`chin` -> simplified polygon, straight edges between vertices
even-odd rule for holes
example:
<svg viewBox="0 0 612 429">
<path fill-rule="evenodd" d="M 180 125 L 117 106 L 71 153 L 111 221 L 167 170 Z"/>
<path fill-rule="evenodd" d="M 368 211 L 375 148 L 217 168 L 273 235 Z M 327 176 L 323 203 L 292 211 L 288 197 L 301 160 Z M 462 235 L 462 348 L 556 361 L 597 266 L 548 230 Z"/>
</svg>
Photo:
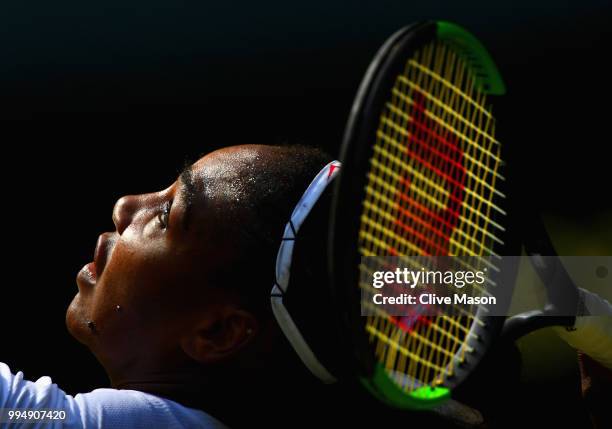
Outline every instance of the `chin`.
<svg viewBox="0 0 612 429">
<path fill-rule="evenodd" d="M 68 331 L 75 339 L 84 344 L 87 344 L 86 320 L 83 314 L 82 306 L 80 304 L 80 293 L 77 293 L 73 299 L 66 312 L 65 322 Z"/>
</svg>

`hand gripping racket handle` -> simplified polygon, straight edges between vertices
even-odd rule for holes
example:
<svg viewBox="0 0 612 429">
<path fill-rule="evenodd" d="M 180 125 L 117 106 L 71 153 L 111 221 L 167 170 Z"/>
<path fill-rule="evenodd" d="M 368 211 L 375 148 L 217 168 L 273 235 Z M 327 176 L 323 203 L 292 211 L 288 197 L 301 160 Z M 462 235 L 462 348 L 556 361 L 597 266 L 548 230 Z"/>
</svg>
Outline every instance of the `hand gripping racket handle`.
<svg viewBox="0 0 612 429">
<path fill-rule="evenodd" d="M 576 317 L 576 321 L 571 329 L 560 327 L 555 328 L 556 333 L 567 343 L 574 348 L 583 352 L 606 368 L 612 369 L 612 304 L 598 295 L 580 288 L 579 292 L 581 296 L 580 302 L 583 303 L 584 310 L 584 314 L 580 314 Z"/>
<path fill-rule="evenodd" d="M 556 252 L 545 229 L 543 222 L 539 215 L 532 215 L 524 219 L 524 248 L 533 266 L 546 288 L 548 301 L 543 310 L 536 310 L 519 314 L 510 318 L 505 322 L 502 335 L 512 339 L 516 339 L 528 333 L 541 328 L 551 326 L 561 326 L 570 327 L 574 325 L 578 309 L 579 299 L 578 289 L 566 270 Z"/>
</svg>

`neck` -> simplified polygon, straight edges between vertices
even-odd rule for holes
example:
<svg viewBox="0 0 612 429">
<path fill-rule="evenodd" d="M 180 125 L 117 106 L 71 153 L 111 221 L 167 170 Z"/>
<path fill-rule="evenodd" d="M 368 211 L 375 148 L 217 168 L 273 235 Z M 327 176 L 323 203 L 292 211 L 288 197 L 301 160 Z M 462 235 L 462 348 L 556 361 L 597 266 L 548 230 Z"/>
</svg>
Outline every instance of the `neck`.
<svg viewBox="0 0 612 429">
<path fill-rule="evenodd" d="M 272 382 L 270 374 L 265 368 L 277 366 L 273 362 L 272 341 L 271 336 L 280 335 L 274 330 L 266 330 L 267 335 L 260 335 L 256 342 L 238 356 L 224 362 L 206 366 L 194 361 L 181 358 L 174 360 L 171 364 L 160 365 L 144 370 L 141 362 L 113 373 L 106 367 L 113 388 L 140 391 L 169 399 L 188 407 L 210 412 L 227 408 L 227 403 L 232 401 L 239 389 L 241 396 L 252 397 L 259 397 L 261 386 Z M 171 368 L 167 370 L 160 370 L 159 367 Z"/>
<path fill-rule="evenodd" d="M 133 373 L 125 376 L 111 378 L 111 384 L 113 388 L 127 390 L 135 390 L 172 400 L 190 408 L 200 409 L 208 413 L 222 417 L 222 410 L 228 399 L 234 396 L 236 387 L 240 386 L 241 391 L 251 386 L 261 385 L 253 380 L 261 372 L 246 369 L 236 365 L 223 364 L 207 367 L 194 363 L 193 365 L 170 371 L 157 371 L 137 374 Z"/>
<path fill-rule="evenodd" d="M 210 389 L 214 383 L 213 377 L 210 376 L 210 371 L 206 371 L 202 366 L 194 364 L 166 371 L 155 371 L 139 372 L 135 371 L 119 376 L 111 376 L 111 386 L 116 389 L 140 391 L 169 399 L 192 408 L 204 408 L 206 404 L 206 390 Z"/>
</svg>

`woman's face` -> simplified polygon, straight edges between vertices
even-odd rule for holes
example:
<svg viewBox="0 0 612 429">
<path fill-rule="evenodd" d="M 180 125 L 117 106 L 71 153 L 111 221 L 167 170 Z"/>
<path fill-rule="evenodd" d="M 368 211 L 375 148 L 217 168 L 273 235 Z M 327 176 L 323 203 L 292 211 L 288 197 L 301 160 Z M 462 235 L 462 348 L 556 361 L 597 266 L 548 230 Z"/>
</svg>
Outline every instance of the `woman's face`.
<svg viewBox="0 0 612 429">
<path fill-rule="evenodd" d="M 84 266 L 77 275 L 78 291 L 67 311 L 66 320 L 70 333 L 91 349 L 108 371 L 123 373 L 135 370 L 154 371 L 163 366 L 180 364 L 189 355 L 200 355 L 207 350 L 185 350 L 202 344 L 186 344 L 209 327 L 213 328 L 238 309 L 231 292 L 208 284 L 207 279 L 220 265 L 225 263 L 239 244 L 225 233 L 227 223 L 239 221 L 241 200 L 248 189 L 248 177 L 256 160 L 265 155 L 265 146 L 234 146 L 210 153 L 185 170 L 171 186 L 158 192 L 121 198 L 116 203 L 112 215 L 116 230 L 102 234 L 98 239 L 93 261 Z M 239 324 L 252 322 L 242 320 Z"/>
</svg>

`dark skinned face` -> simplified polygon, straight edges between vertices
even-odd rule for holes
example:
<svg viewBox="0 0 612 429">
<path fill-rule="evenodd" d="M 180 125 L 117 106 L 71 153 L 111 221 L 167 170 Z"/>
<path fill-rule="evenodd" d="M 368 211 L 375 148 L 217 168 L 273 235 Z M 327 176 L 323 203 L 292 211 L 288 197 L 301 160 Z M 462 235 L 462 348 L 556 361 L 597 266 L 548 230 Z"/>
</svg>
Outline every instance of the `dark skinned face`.
<svg viewBox="0 0 612 429">
<path fill-rule="evenodd" d="M 93 261 L 82 268 L 77 277 L 78 291 L 67 311 L 66 322 L 72 335 L 90 348 L 105 368 L 114 385 L 124 385 L 134 382 L 145 382 L 177 372 L 189 371 L 190 365 L 214 363 L 231 358 L 248 343 L 258 328 L 256 319 L 241 307 L 235 294 L 207 281 L 216 268 L 230 260 L 239 243 L 223 232 L 227 222 L 235 222 L 240 215 L 240 201 L 248 188 L 244 183 L 256 162 L 268 156 L 266 146 L 233 146 L 210 153 L 191 166 L 170 187 L 158 192 L 121 198 L 115 205 L 112 217 L 117 231 L 102 234 L 98 240 Z"/>
</svg>

